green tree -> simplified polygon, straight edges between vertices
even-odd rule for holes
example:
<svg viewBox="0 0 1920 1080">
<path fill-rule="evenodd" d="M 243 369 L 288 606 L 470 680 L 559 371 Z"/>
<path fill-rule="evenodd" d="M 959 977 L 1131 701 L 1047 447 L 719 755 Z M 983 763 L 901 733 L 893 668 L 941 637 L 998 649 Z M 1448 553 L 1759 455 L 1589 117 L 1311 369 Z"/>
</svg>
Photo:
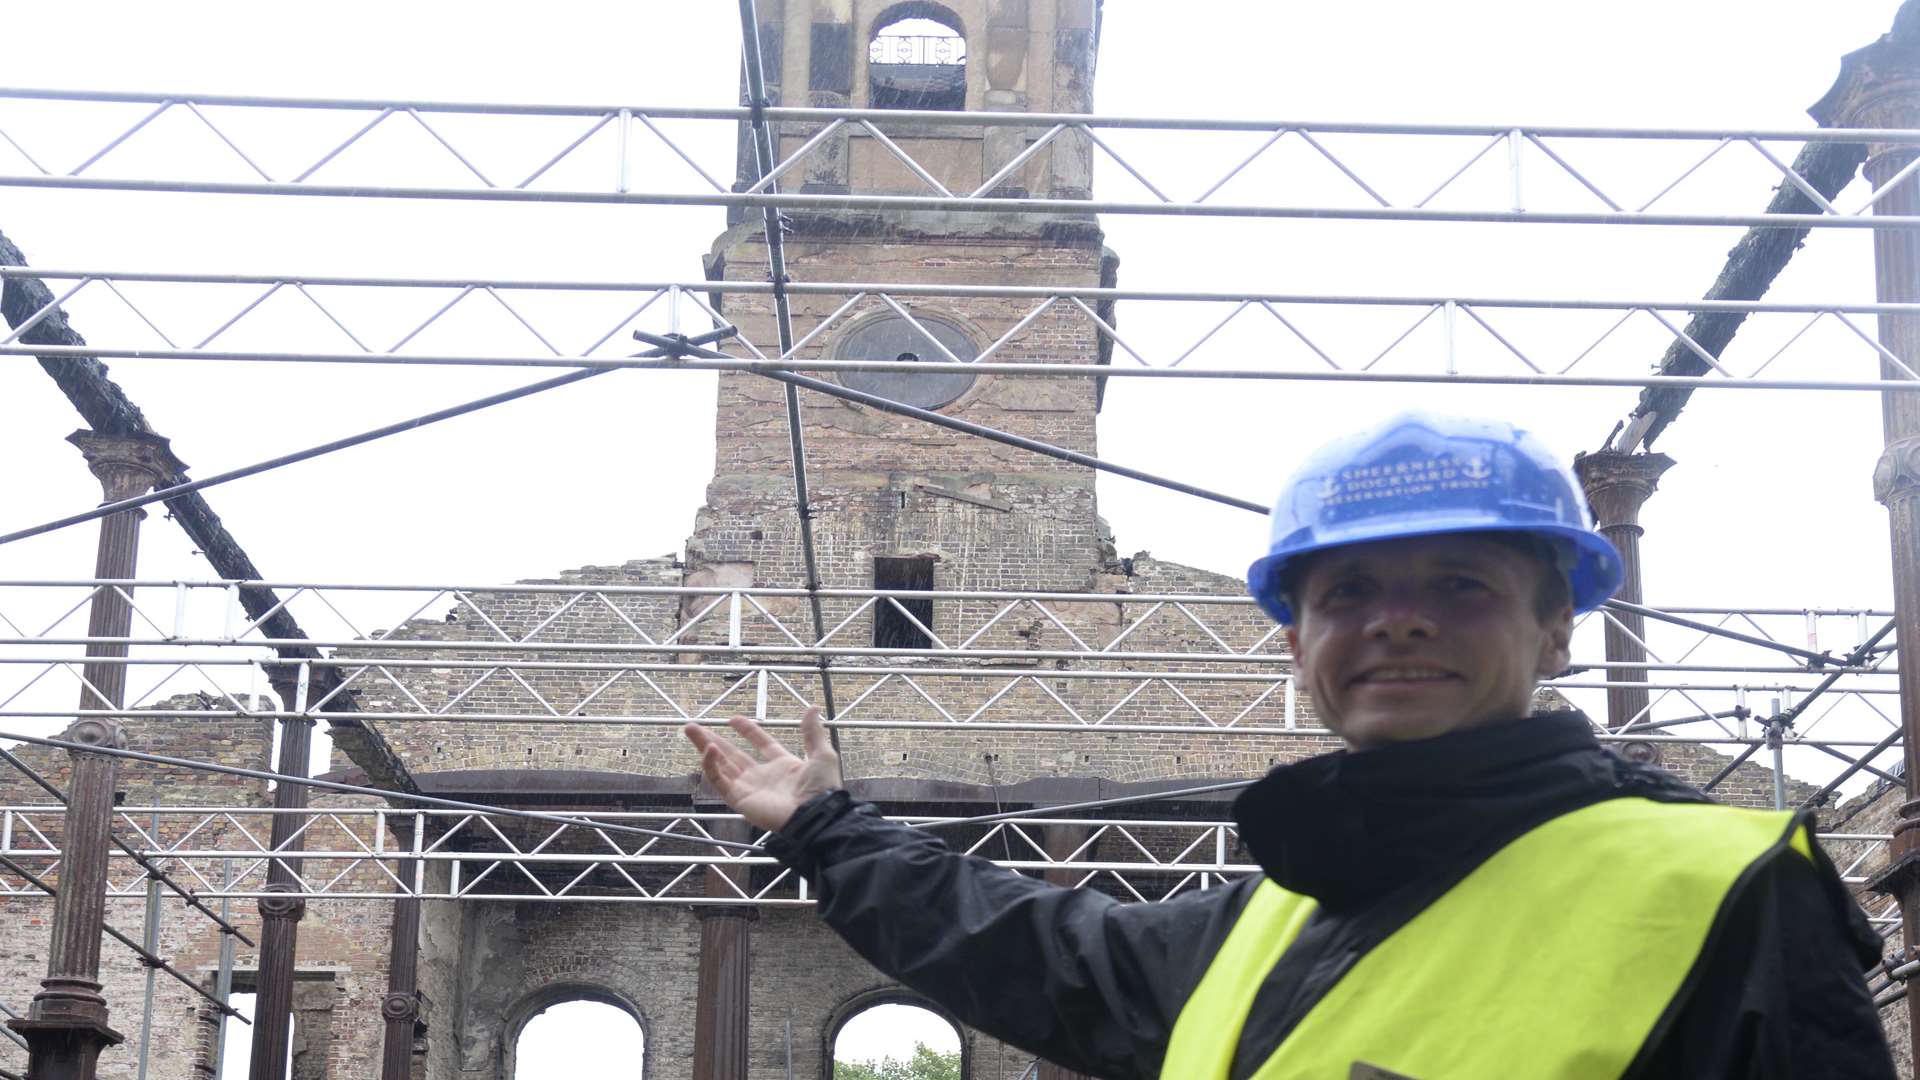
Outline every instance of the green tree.
<svg viewBox="0 0 1920 1080">
<path fill-rule="evenodd" d="M 889 1057 L 865 1061 L 844 1061 L 836 1059 L 834 1066 L 834 1080 L 961 1080 L 961 1056 L 959 1052 L 943 1053 L 917 1042 L 909 1060 Z"/>
</svg>

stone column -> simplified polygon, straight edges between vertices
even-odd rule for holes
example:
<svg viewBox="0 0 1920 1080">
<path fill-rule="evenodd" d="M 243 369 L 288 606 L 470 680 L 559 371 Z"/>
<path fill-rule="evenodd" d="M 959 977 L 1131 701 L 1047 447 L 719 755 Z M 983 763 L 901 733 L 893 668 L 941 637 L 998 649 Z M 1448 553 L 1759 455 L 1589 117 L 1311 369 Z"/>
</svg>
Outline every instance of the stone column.
<svg viewBox="0 0 1920 1080">
<path fill-rule="evenodd" d="M 1007 112 L 1028 110 L 1027 72 L 1032 34 L 1027 0 L 990 0 L 986 30 L 985 88 L 981 106 L 988 111 Z M 983 180 L 997 173 L 1045 131 L 1006 126 L 986 127 L 983 137 Z M 1022 175 L 1043 175 L 1030 164 L 998 184 L 989 194 L 995 197 L 1025 197 L 1029 192 Z"/>
<path fill-rule="evenodd" d="M 389 986 L 381 1005 L 381 1014 L 385 1024 L 380 1080 L 410 1080 L 415 1027 L 419 1011 L 417 984 L 418 940 L 420 925 L 421 901 L 416 895 L 395 900 L 391 926 Z"/>
<path fill-rule="evenodd" d="M 98 977 L 116 770 L 114 757 L 70 750 L 73 761 L 46 978 L 25 1019 L 9 1021 L 29 1041 L 28 1075 L 37 1080 L 92 1080 L 99 1052 L 124 1038 L 108 1026 L 109 1012 Z M 166 439 L 149 435 L 106 435 L 83 430 L 70 436 L 101 483 L 105 503 L 136 497 L 178 475 L 186 467 L 171 454 Z M 113 514 L 101 522 L 95 571 L 96 579 L 127 579 L 136 576 L 138 531 L 146 513 L 137 509 Z M 80 710 L 118 710 L 124 701 L 125 665 L 95 661 L 84 664 Z M 91 600 L 89 638 L 123 638 L 130 633 L 132 608 L 120 590 L 100 589 Z M 126 748 L 125 731 L 116 718 L 81 716 L 60 737 L 89 746 Z M 87 657 L 116 658 L 128 655 L 124 645 L 90 644 Z"/>
<path fill-rule="evenodd" d="M 747 1080 L 749 1065 L 749 1036 L 752 922 L 757 918 L 757 909 L 743 905 L 713 905 L 695 908 L 702 934 L 697 979 L 693 1080 Z M 729 881 L 742 885 L 747 881 L 745 868 L 708 867 L 705 880 L 706 896 L 737 896 Z M 710 831 L 717 839 L 745 841 L 750 837 L 743 821 L 711 822 Z"/>
<path fill-rule="evenodd" d="M 864 66 L 864 42 L 857 40 L 850 10 L 832 4 L 813 7 L 805 41 L 806 94 L 800 103 L 817 108 L 847 108 L 855 103 L 855 71 Z M 791 173 L 780 178 L 784 188 L 798 187 L 806 193 L 841 194 L 851 190 L 851 125 L 843 124 L 818 145 L 800 167 L 798 177 Z M 777 125 L 775 157 L 779 159 L 819 133 L 825 123 Z"/>
<path fill-rule="evenodd" d="M 304 814 L 282 812 L 273 816 L 270 838 L 272 851 L 290 853 L 273 858 L 263 891 L 274 894 L 260 899 L 257 906 L 262 917 L 255 1013 L 253 1020 L 250 1080 L 280 1080 L 286 1073 L 290 1039 L 298 924 L 305 912 L 296 878 L 303 864 L 297 853 L 304 847 Z M 313 720 L 303 716 L 279 721 L 281 744 L 275 771 L 291 776 L 308 776 Z M 269 679 L 286 712 L 304 711 L 307 697 L 298 665 L 278 665 L 269 670 Z M 275 786 L 274 808 L 287 812 L 307 807 L 308 787 L 282 781 Z"/>
<path fill-rule="evenodd" d="M 1920 802 L 1915 801 L 1920 765 L 1920 401 L 1915 395 L 1889 392 L 1883 395 L 1884 448 L 1872 476 L 1874 496 L 1888 508 L 1891 532 L 1900 700 L 1905 740 L 1907 798 L 1895 827 L 1891 865 L 1870 883 L 1876 890 L 1899 897 L 1903 912 L 1905 946 L 1910 956 L 1920 942 Z M 1839 80 L 1810 112 L 1822 126 L 1893 129 L 1920 129 L 1920 0 L 1907 0 L 1899 11 L 1891 33 L 1843 58 Z M 1902 227 L 1875 230 L 1875 259 L 1878 299 L 1883 302 L 1920 302 L 1920 234 Z M 1916 158 L 1917 147 L 1874 143 L 1863 170 L 1881 194 L 1873 212 L 1889 216 L 1920 215 L 1920 184 L 1910 175 L 1888 190 L 1897 173 Z M 1920 364 L 1920 318 L 1882 315 L 1878 317 L 1880 343 L 1909 367 Z M 1909 1050 L 1920 1050 L 1913 1038 L 1920 1029 L 1920 994 L 1907 994 Z M 1883 359 L 1882 376 L 1889 379 L 1910 377 Z"/>
<path fill-rule="evenodd" d="M 1093 109 L 1092 95 L 1096 55 L 1094 0 L 1056 0 L 1054 20 L 1054 47 L 1049 58 L 1052 79 L 1050 111 L 1064 113 L 1090 113 Z M 1048 195 L 1055 198 L 1089 199 L 1091 193 L 1094 148 L 1083 132 L 1069 131 L 1060 135 L 1049 151 Z"/>
<path fill-rule="evenodd" d="M 768 106 L 790 106 L 806 102 L 787 99 L 785 89 L 806 86 L 804 81 L 791 81 L 796 77 L 804 80 L 806 49 L 802 43 L 788 48 L 788 41 L 804 43 L 808 0 L 788 4 L 781 0 L 760 0 L 754 6 Z M 742 192 L 757 179 L 754 132 L 751 121 L 743 118 L 736 127 L 736 175 L 732 190 Z M 760 220 L 760 210 L 752 208 L 733 206 L 726 209 L 726 218 L 729 228 L 749 219 Z M 740 105 L 751 105 L 747 74 L 743 67 L 739 83 Z M 781 125 L 774 125 L 773 144 L 776 163 L 782 156 Z M 786 58 L 800 59 L 802 65 L 795 69 Z"/>
<path fill-rule="evenodd" d="M 1639 544 L 1644 531 L 1637 521 L 1643 504 L 1656 488 L 1659 477 L 1675 463 L 1667 455 L 1655 453 L 1630 454 L 1604 451 L 1578 456 L 1574 465 L 1595 515 L 1597 527 L 1622 554 L 1625 576 L 1616 598 L 1635 604 L 1642 603 L 1642 577 Z M 1644 618 L 1629 612 L 1613 612 L 1605 628 L 1606 657 L 1609 661 L 1642 662 L 1646 661 Z M 1644 687 L 1616 687 L 1608 690 L 1608 727 L 1617 731 L 1648 707 L 1649 693 Z M 1646 682 L 1648 673 L 1642 668 L 1609 668 L 1607 674 L 1608 682 Z"/>
</svg>

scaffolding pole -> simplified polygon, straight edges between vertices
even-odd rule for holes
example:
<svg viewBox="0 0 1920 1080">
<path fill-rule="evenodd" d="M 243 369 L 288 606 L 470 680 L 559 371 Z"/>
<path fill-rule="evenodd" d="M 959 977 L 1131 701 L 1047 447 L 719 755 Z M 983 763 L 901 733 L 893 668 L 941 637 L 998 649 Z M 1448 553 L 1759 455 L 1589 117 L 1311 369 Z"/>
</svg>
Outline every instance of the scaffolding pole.
<svg viewBox="0 0 1920 1080">
<path fill-rule="evenodd" d="M 789 382 L 785 389 L 785 403 L 806 589 L 817 641 L 826 638 L 826 627 L 819 594 L 820 585 L 813 529 L 813 515 L 807 483 L 807 459 L 797 388 Z M 773 140 L 766 114 L 769 104 L 754 0 L 740 0 L 744 68 L 749 99 L 748 108 L 757 181 L 763 181 L 769 194 L 777 194 L 777 182 L 770 174 L 775 167 Z M 768 253 L 770 283 L 782 356 L 794 350 L 794 338 L 784 248 L 786 221 L 775 205 L 764 204 L 763 227 Z M 833 725 L 837 712 L 828 660 L 823 655 L 819 662 L 822 698 L 831 744 L 837 753 L 840 748 L 839 733 Z"/>
</svg>

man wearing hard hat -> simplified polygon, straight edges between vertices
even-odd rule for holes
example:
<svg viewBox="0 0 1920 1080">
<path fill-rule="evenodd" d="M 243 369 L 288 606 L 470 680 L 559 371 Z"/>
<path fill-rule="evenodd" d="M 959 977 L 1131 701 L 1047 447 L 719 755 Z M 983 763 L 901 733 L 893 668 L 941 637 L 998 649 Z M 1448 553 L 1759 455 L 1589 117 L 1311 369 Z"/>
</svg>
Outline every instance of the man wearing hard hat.
<svg viewBox="0 0 1920 1080">
<path fill-rule="evenodd" d="M 1879 942 L 1814 839 L 1809 816 L 1722 807 L 1665 773 L 1604 751 L 1578 713 L 1528 714 L 1536 684 L 1566 668 L 1573 616 L 1603 604 L 1622 580 L 1619 553 L 1593 529 L 1575 479 L 1532 434 L 1506 424 L 1411 415 L 1321 449 L 1288 481 L 1273 512 L 1270 552 L 1249 569 L 1250 592 L 1285 629 L 1300 681 L 1346 750 L 1277 767 L 1238 798 L 1233 816 L 1263 875 L 1156 904 L 1123 904 L 1095 891 L 1056 888 L 953 853 L 929 833 L 890 823 L 846 794 L 817 709 L 802 719 L 803 759 L 742 717 L 731 722 L 759 758 L 689 724 L 707 779 L 747 820 L 774 833 L 768 847 L 814 883 L 820 916 L 875 966 L 986 1033 L 1096 1077 L 1218 1080 L 1544 1080 L 1548 1078 L 1892 1078 L 1895 1074 L 1861 971 L 1879 960 Z"/>
</svg>

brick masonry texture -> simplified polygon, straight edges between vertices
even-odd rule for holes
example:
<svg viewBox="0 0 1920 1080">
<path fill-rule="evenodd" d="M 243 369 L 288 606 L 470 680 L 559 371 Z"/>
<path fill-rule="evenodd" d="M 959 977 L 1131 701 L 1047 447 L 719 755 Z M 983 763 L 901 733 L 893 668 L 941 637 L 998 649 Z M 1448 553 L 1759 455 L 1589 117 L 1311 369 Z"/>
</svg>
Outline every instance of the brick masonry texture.
<svg viewBox="0 0 1920 1080">
<path fill-rule="evenodd" d="M 1175 607 L 1123 602 L 1127 594 L 1245 595 L 1242 581 L 1140 553 L 1122 558 L 1097 510 L 1094 471 L 804 390 L 799 395 L 821 584 L 869 589 L 877 557 L 928 558 L 936 590 L 1070 592 L 1074 599 L 998 613 L 1000 602 L 935 600 L 930 629 L 944 641 L 1036 655 L 986 661 L 940 657 L 842 657 L 835 665 L 908 671 L 939 698 L 938 708 L 900 676 L 838 671 L 832 681 L 843 721 L 1024 723 L 1041 731 L 842 728 L 843 763 L 850 778 L 964 782 L 992 790 L 1039 778 L 1206 781 L 1255 777 L 1274 765 L 1338 747 L 1331 735 L 1286 733 L 1287 697 L 1263 681 L 1072 679 L 1058 672 L 1097 666 L 1040 655 L 1085 646 L 1170 655 L 1228 648 L 1274 657 L 1284 646 L 1254 606 L 1195 605 L 1204 629 Z M 403 653 L 429 666 L 365 668 L 349 684 L 356 704 L 426 786 L 463 782 L 462 797 L 550 809 L 688 810 L 698 797 L 697 762 L 676 728 L 685 716 L 754 712 L 758 688 L 731 636 L 726 602 L 594 591 L 634 586 L 795 587 L 804 584 L 784 386 L 747 372 L 719 375 L 715 473 L 680 556 L 581 568 L 466 597 L 439 618 L 411 622 L 342 655 L 390 658 L 409 640 L 460 645 Z M 576 998 L 615 1003 L 641 1023 L 647 1050 L 628 1080 L 675 1080 L 691 1075 L 702 914 L 691 905 L 507 900 L 423 904 L 415 1075 L 430 1080 L 511 1080 L 516 1035 L 543 1007 Z M 1090 183 L 1090 146 L 1069 131 L 1004 182 L 1025 192 L 1063 196 L 1061 213 L 1045 219 L 986 214 L 789 215 L 788 269 L 795 281 L 1094 287 L 1113 283 L 1116 262 L 1094 220 L 1070 209 Z M 773 906 L 751 916 L 750 1080 L 825 1077 L 833 1032 L 858 1007 L 905 994 L 817 924 L 810 910 Z M 299 931 L 295 1077 L 370 1080 L 377 1074 L 389 948 L 389 904 L 376 901 L 311 901 Z M 953 14 L 969 40 L 969 109 L 1090 111 L 1095 19 L 1092 0 L 954 0 Z M 866 42 L 882 0 L 760 0 L 774 100 L 787 105 L 865 105 Z M 1113 359 L 1088 313 L 1063 302 L 1028 320 L 1037 300 L 912 295 L 901 306 L 962 328 L 995 362 L 1097 365 Z M 942 413 L 1094 455 L 1100 381 L 982 374 Z M 273 743 L 269 723 L 199 716 L 220 703 L 189 696 L 127 726 L 134 748 L 263 768 Z M 956 190 L 970 192 L 1041 133 L 928 125 L 893 132 Z M 150 1075 L 159 1080 L 210 1078 L 212 1018 L 198 1000 L 164 977 L 156 983 Z M 841 131 L 782 183 L 821 190 L 926 191 L 865 134 Z M 23 1012 L 44 970 L 50 902 L 0 900 L 0 1001 Z M 127 804 L 269 806 L 259 782 L 132 765 L 120 771 Z M 795 296 L 792 325 L 801 359 L 833 359 L 848 333 L 891 312 L 876 296 L 824 324 L 851 296 Z M 166 900 L 161 953 L 211 987 L 219 936 L 203 917 Z M 758 216 L 735 214 L 706 260 L 713 278 L 766 280 L 769 263 Z M 739 646 L 779 646 L 813 635 L 805 598 L 787 596 L 740 611 Z M 121 945 L 105 942 L 102 968 L 117 1027 L 137 1036 L 144 972 Z M 768 686 L 769 714 L 790 717 L 823 691 L 806 658 L 780 658 Z M 707 299 L 769 355 L 780 341 L 769 297 L 732 294 Z M 1030 1075 L 1031 1057 L 968 1030 L 969 1077 L 1013 1080 Z M 1650 743 L 1628 749 L 1701 784 L 1727 762 L 1712 749 Z M 874 615 L 857 600 L 827 598 L 822 615 L 835 643 L 871 645 Z M 1749 763 L 1720 785 L 1720 798 L 1745 805 L 1771 805 L 1772 775 Z M 1116 733 L 1089 722 L 1205 726 L 1210 718 L 1259 733 Z M 710 669 L 618 673 L 625 645 L 673 642 L 648 660 Z M 1099 670 L 1220 674 L 1210 665 L 1176 659 L 1098 662 Z M 243 812 L 208 828 L 208 846 L 242 829 L 264 838 L 267 817 Z M 45 805 L 44 792 L 0 774 L 0 806 Z M 132 1077 L 136 1053 L 126 1044 L 102 1057 L 102 1076 Z M 351 842 L 322 814 L 307 835 L 315 851 Z M 137 936 L 142 907 L 134 899 L 109 904 L 110 921 Z M 820 63 L 808 43 L 846 40 L 852 67 Z M 65 754 L 27 750 L 21 755 L 64 784 Z M 514 780 L 535 770 L 559 789 L 532 803 Z M 1885 830 L 1892 796 L 1858 816 L 1854 829 Z M 1148 830 L 1141 843 L 1163 858 L 1181 841 Z M 794 123 L 779 133 L 790 150 L 819 129 Z M 234 904 L 235 922 L 258 931 L 251 901 Z M 1315 727 L 1311 700 L 1293 701 L 1295 723 Z M 367 800 L 322 796 L 314 808 L 371 806 Z M 0 1066 L 19 1072 L 24 1057 L 0 1042 Z M 382 877 L 370 863 L 350 871 L 371 889 Z M 484 719 L 502 714 L 552 716 L 539 724 Z M 612 777 L 630 793 L 593 796 Z M 1223 803 L 1184 808 L 1211 820 Z M 236 962 L 244 977 L 256 961 L 243 947 Z M 555 647 L 508 652 L 503 640 Z M 308 877 L 342 869 L 309 861 Z M 1541 709 L 1567 707 L 1543 692 Z"/>
<path fill-rule="evenodd" d="M 648 1038 L 647 1077 L 686 1076 L 691 1057 L 699 917 L 685 907 L 435 902 L 427 904 L 422 935 L 423 1076 L 437 1078 L 506 1076 L 518 1027 L 543 1005 L 570 994 L 615 1000 L 636 1013 Z M 1326 738 L 1165 736 L 1074 731 L 1028 735 L 914 732 L 911 736 L 855 729 L 846 733 L 852 774 L 1006 783 L 1051 774 L 1120 779 L 1253 776 L 1274 763 L 1333 748 Z M 752 1030 L 755 1078 L 785 1076 L 786 1023 L 794 1025 L 795 1076 L 816 1076 L 834 1027 L 849 1008 L 890 985 L 801 911 L 772 908 L 755 921 Z M 325 1027 L 328 1043 L 295 1056 L 300 1076 L 372 1077 L 381 1035 L 377 1007 L 385 979 L 387 910 L 380 902 L 314 902 L 301 928 L 302 1032 Z M 412 723 L 382 725 L 417 774 L 526 766 L 690 776 L 693 766 L 671 729 Z M 273 736 L 267 723 L 195 717 L 218 702 L 201 696 L 168 701 L 130 729 L 134 745 L 162 753 L 257 767 L 266 765 Z M 546 621 L 545 639 L 571 642 L 612 640 L 623 623 L 605 605 L 552 615 L 566 600 L 553 594 L 507 592 L 477 601 L 487 616 L 402 628 L 401 635 L 495 637 L 488 620 L 515 638 Z M 1045 588 L 1062 588 L 1071 577 L 1086 590 L 1237 595 L 1243 586 L 1233 579 L 1139 554 L 1123 562 L 1092 550 L 1070 573 L 1054 567 Z M 207 1076 L 211 1017 L 189 994 L 163 979 L 157 985 L 153 1042 L 156 1076 Z M 120 772 L 128 804 L 264 806 L 271 798 L 253 781 L 137 765 Z M 7 901 L 4 1000 L 23 1008 L 40 975 L 49 903 Z M 219 940 L 204 920 L 167 903 L 162 952 L 209 983 Z M 658 560 L 570 571 L 546 582 L 611 585 L 677 584 L 698 572 L 698 563 Z M 121 1028 L 136 1030 L 143 972 L 111 941 L 105 947 L 108 989 Z M 1124 629 L 1115 605 L 1090 592 L 1087 603 L 1050 606 L 1063 623 L 1097 647 Z M 627 619 L 663 638 L 699 611 L 670 597 L 617 601 Z M 973 1077 L 1017 1077 L 1032 1060 L 975 1032 L 967 1032 Z M 1127 641 L 1142 651 L 1173 651 L 1198 644 L 1194 624 L 1173 616 L 1133 628 Z M 1658 763 L 1700 784 L 1727 761 L 1712 749 L 1651 743 Z M 1720 786 L 1721 798 L 1746 805 L 1771 805 L 1771 774 L 1747 764 Z M 1208 625 L 1232 645 L 1246 649 L 1267 632 L 1253 608 L 1235 608 L 1232 615 L 1209 614 Z M 994 640 L 1055 648 L 1065 639 L 1057 626 L 1036 617 Z M 594 714 L 659 709 L 638 682 L 618 696 L 597 698 Z M 1133 720 L 1174 718 L 1184 704 L 1157 699 L 1131 703 L 1119 716 Z M 1243 706 L 1250 692 L 1202 684 L 1186 693 L 1211 705 Z M 884 700 L 887 716 L 933 718 L 927 703 L 905 693 Z M 0 785 L 6 805 L 46 802 L 39 790 L 10 775 Z M 27 749 L 22 754 L 58 783 L 64 782 L 65 754 Z M 1115 693 L 1064 686 L 1057 693 L 1086 707 L 1111 704 Z M 524 709 L 532 702 L 511 680 L 499 680 L 497 709 Z M 110 917 L 125 931 L 139 933 L 139 904 L 120 901 Z M 401 707 L 402 695 L 382 696 L 371 683 L 359 699 L 370 712 Z M 124 1047 L 108 1052 L 102 1075 L 131 1075 L 132 1054 Z M 1855 829 L 1885 829 L 1886 808 L 1863 814 Z M 435 677 L 406 684 L 430 708 Z M 935 632 L 966 620 L 937 606 Z M 322 820 L 309 840 L 312 847 L 334 846 Z M 1005 680 L 982 676 L 974 693 L 983 697 Z M 242 902 L 235 920 L 253 929 L 259 922 Z M 266 820 L 241 816 L 246 828 L 264 836 Z M 447 675 L 442 695 L 475 677 Z M 728 680 L 716 677 L 696 690 L 715 695 Z M 1555 695 L 1542 693 L 1541 708 L 1565 707 Z M 1796 803 L 1812 792 L 1795 783 L 1788 794 Z M 1015 717 L 1036 704 L 1021 701 L 1004 710 Z M 364 804 L 328 796 L 315 806 Z M 991 587 L 1035 586 L 1001 577 Z M 253 961 L 243 948 L 237 966 L 245 973 Z M 1301 702 L 1299 718 L 1311 722 L 1311 702 Z M 561 687 L 531 680 L 546 695 Z M 846 680 L 848 699 L 862 685 Z"/>
<path fill-rule="evenodd" d="M 426 905 L 421 942 L 424 1037 L 419 1073 L 429 1077 L 505 1077 L 518 1028 L 541 1006 L 572 995 L 615 1000 L 634 1011 L 648 1037 L 646 1077 L 684 1076 L 691 1056 L 699 916 L 685 907 L 432 902 Z M 755 920 L 752 1029 L 755 1078 L 785 1076 L 786 1023 L 794 1024 L 795 1076 L 816 1076 L 833 1031 L 855 1003 L 870 1003 L 894 988 L 800 910 L 772 908 Z M 315 901 L 301 925 L 295 1076 L 372 1077 L 377 1069 L 379 997 L 385 982 L 387 910 L 383 903 Z M 164 703 L 150 719 L 129 725 L 134 743 L 157 752 L 256 767 L 265 766 L 272 739 L 266 723 L 194 717 L 213 701 L 188 696 Z M 209 1077 L 212 1017 L 198 999 L 163 977 L 156 982 L 150 1072 L 157 1077 Z M 127 804 L 266 806 L 271 798 L 253 781 L 134 765 L 120 772 Z M 23 1008 L 38 983 L 51 904 L 23 898 L 0 904 L 0 941 L 5 942 L 0 999 Z M 170 899 L 163 905 L 162 954 L 210 986 L 219 938 L 207 921 Z M 144 972 L 125 949 L 110 941 L 103 944 L 103 975 L 119 1028 L 137 1035 Z M 975 1032 L 966 1032 L 973 1077 L 1017 1077 L 1032 1060 Z M 1710 750 L 1663 744 L 1660 763 L 1698 781 L 1719 770 L 1726 759 Z M 1834 811 L 1857 814 L 1847 828 L 1868 833 L 1888 829 L 1899 797 L 1891 793 Z M 1771 776 L 1749 765 L 1722 787 L 1731 801 L 1764 806 L 1771 800 Z M 45 795 L 11 775 L 0 788 L 0 805 L 45 804 Z M 64 782 L 64 753 L 27 749 L 21 755 L 57 783 Z M 108 918 L 127 933 L 140 936 L 140 905 L 132 900 L 113 903 Z M 103 1057 L 102 1076 L 132 1076 L 133 1048 L 124 1044 Z M 309 841 L 315 849 L 341 845 L 322 818 Z M 255 934 L 259 921 L 244 902 L 235 905 L 235 922 Z M 240 814 L 235 824 L 264 836 L 267 820 Z M 243 990 L 254 958 L 242 947 L 236 962 Z M 1266 764 L 1245 760 L 1214 775 L 1245 774 Z M 324 796 L 315 809 L 366 803 Z M 1896 1008 L 1887 1015 L 1897 1037 L 1905 1012 Z M 1844 847 L 1833 854 L 1847 867 L 1855 853 Z M 1797 784 L 1789 794 L 1797 801 L 1811 792 Z M 116 880 L 132 872 L 119 864 Z"/>
<path fill-rule="evenodd" d="M 388 907 L 381 902 L 312 901 L 299 928 L 294 1076 L 301 1080 L 374 1078 L 380 1044 L 379 1003 L 386 986 Z M 194 714 L 225 705 L 208 695 L 189 694 L 153 706 L 153 717 L 127 721 L 129 747 L 159 754 L 258 769 L 268 769 L 273 741 L 271 722 L 204 717 Z M 244 808 L 271 806 L 272 798 L 261 781 L 140 763 L 124 763 L 116 775 L 123 806 L 223 806 L 244 810 L 202 828 L 191 843 L 213 848 L 241 842 L 240 829 L 264 840 L 271 825 L 266 815 L 245 813 Z M 201 998 L 162 973 L 155 980 L 147 1075 L 165 1080 L 211 1078 L 215 1015 Z M 0 900 L 0 1002 L 23 1014 L 44 974 L 53 903 L 37 897 Z M 101 1054 L 100 1077 L 135 1077 L 146 969 L 124 944 L 103 938 L 100 969 L 113 1025 L 128 1041 Z M 166 889 L 161 890 L 159 955 L 211 991 L 218 966 L 220 930 Z M 0 777 L 0 807 L 49 806 L 53 801 L 42 789 L 8 767 Z M 14 754 L 64 790 L 71 769 L 66 751 L 22 746 Z M 138 896 L 108 902 L 107 922 L 137 941 L 144 938 L 144 904 Z M 253 901 L 232 902 L 231 921 L 257 942 L 261 923 Z M 258 961 L 254 950 L 235 942 L 236 991 L 246 992 Z M 57 848 L 61 840 L 56 819 L 15 814 L 16 839 L 29 821 Z M 337 848 L 346 841 L 323 817 L 309 831 L 309 847 Z M 11 1041 L 0 1043 L 0 1066 L 19 1073 L 26 1057 Z M 109 878 L 122 883 L 138 876 L 137 866 L 115 855 Z M 315 809 L 370 805 L 369 799 L 317 797 Z M 177 843 L 186 827 L 184 814 L 159 831 L 160 843 Z M 56 886 L 60 875 L 50 859 L 22 861 Z M 146 822 L 117 820 L 115 833 L 132 841 Z M 235 1023 L 228 1037 L 248 1039 L 250 1028 Z M 374 870 L 353 870 L 370 889 Z"/>
<path fill-rule="evenodd" d="M 1819 814 L 1825 828 L 1849 833 L 1890 835 L 1899 818 L 1899 808 L 1906 798 L 1902 788 L 1882 782 L 1860 796 Z M 1830 842 L 1826 848 L 1840 870 L 1849 876 L 1872 878 L 1887 866 L 1887 845 L 1879 842 Z M 1908 1007 L 1905 1001 L 1896 1001 L 1880 1012 L 1901 1077 L 1914 1076 Z M 1855 885 L 1855 891 L 1869 915 L 1898 917 L 1898 907 L 1889 897 Z M 1890 956 L 1899 944 L 1898 928 L 1894 929 L 1887 952 Z"/>
</svg>

